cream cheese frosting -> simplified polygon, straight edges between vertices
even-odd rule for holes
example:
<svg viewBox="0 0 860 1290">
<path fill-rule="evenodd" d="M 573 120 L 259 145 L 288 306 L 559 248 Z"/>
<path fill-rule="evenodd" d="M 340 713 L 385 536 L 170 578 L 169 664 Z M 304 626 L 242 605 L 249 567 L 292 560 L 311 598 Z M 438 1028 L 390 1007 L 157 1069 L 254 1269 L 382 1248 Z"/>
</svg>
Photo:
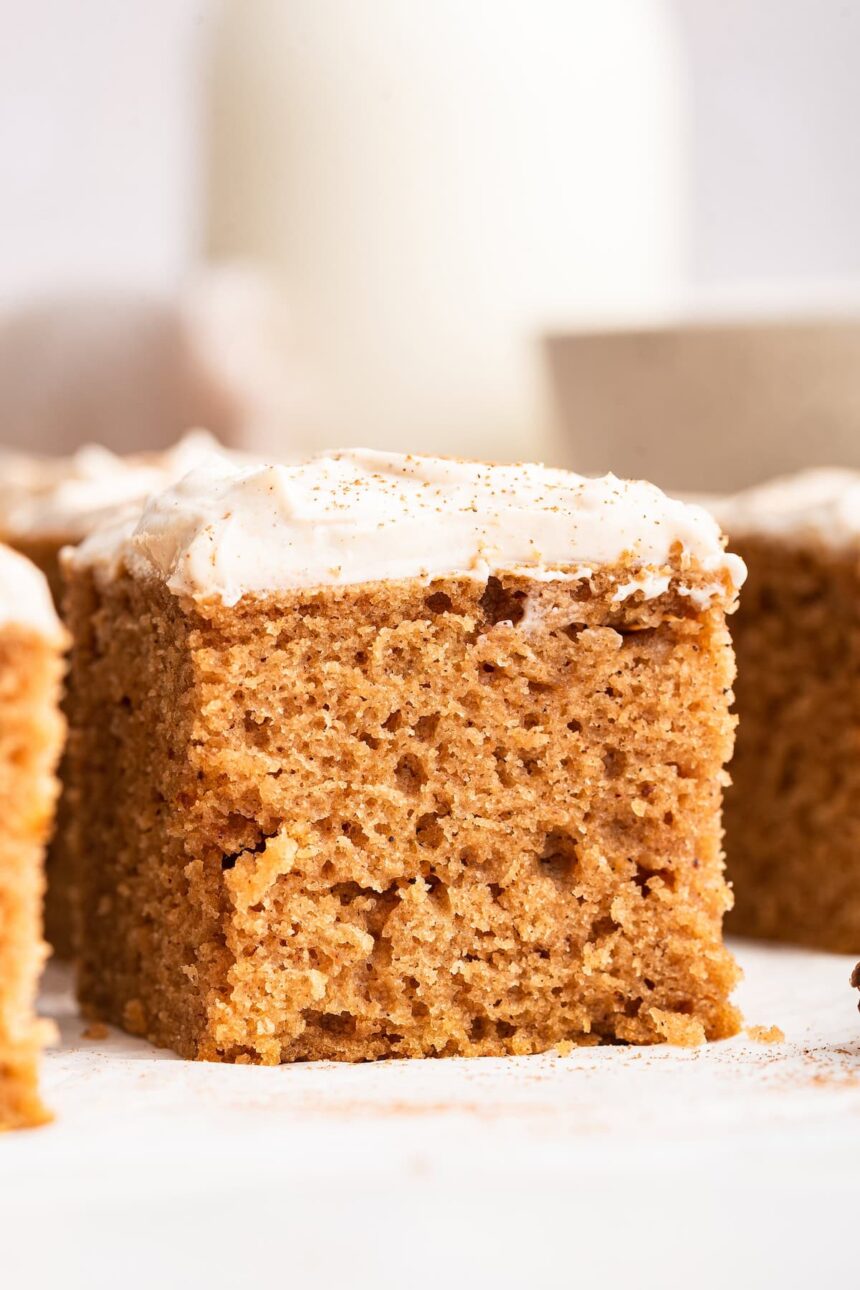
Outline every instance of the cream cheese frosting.
<svg viewBox="0 0 860 1290">
<path fill-rule="evenodd" d="M 842 468 L 814 468 L 774 479 L 766 483 L 729 495 L 701 497 L 696 499 L 710 511 L 730 536 L 759 535 L 803 540 L 809 538 L 836 547 L 856 544 L 860 538 L 860 472 Z"/>
<path fill-rule="evenodd" d="M 0 455 L 0 534 L 8 540 L 41 538 L 78 542 L 118 506 L 139 501 L 182 477 L 209 454 L 223 451 L 215 439 L 205 431 L 192 431 L 165 452 L 120 456 L 99 445 L 85 445 L 70 457 L 48 458 L 9 452 Z"/>
<path fill-rule="evenodd" d="M 622 600 L 638 591 L 649 597 L 663 593 L 680 568 L 713 575 L 713 583 L 684 588 L 701 604 L 740 585 L 746 572 L 740 559 L 725 552 L 719 528 L 707 511 L 670 498 L 649 483 L 626 483 L 611 476 L 595 479 L 537 465 L 499 465 L 356 450 L 320 455 L 300 464 L 238 467 L 225 459 L 212 458 L 172 487 L 150 499 L 133 528 L 130 520 L 97 533 L 66 558 L 82 565 L 123 560 L 131 570 L 158 575 L 175 595 L 234 604 L 244 596 L 297 588 L 455 575 L 484 579 L 494 571 L 521 572 L 538 579 L 590 577 L 598 566 L 624 564 L 626 577 L 615 598 Z"/>
<path fill-rule="evenodd" d="M 11 626 L 23 627 L 59 644 L 65 644 L 66 636 L 55 609 L 46 578 L 42 572 L 23 556 L 7 547 L 0 545 L 0 628 Z"/>
</svg>

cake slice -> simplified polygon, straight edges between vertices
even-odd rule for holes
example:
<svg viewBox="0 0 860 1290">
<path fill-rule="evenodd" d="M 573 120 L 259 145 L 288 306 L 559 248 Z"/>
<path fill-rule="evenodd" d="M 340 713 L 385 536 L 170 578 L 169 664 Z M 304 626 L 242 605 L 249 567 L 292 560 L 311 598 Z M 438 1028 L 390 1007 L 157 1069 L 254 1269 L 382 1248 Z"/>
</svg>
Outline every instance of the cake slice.
<svg viewBox="0 0 860 1290">
<path fill-rule="evenodd" d="M 65 640 L 44 576 L 20 555 L 0 546 L 0 1130 L 35 1125 L 48 1118 L 37 1093 L 37 1062 L 47 1027 L 34 1016 L 36 989 L 46 952 L 42 934 L 42 906 L 44 882 L 44 848 L 58 788 L 54 773 L 64 729 L 58 706 Z"/>
<path fill-rule="evenodd" d="M 61 607 L 62 588 L 59 558 L 61 548 L 79 543 L 91 531 L 127 507 L 141 507 L 150 493 L 162 490 L 218 449 L 218 443 L 205 431 L 193 431 L 167 451 L 120 456 L 98 445 L 87 445 L 69 457 L 48 458 L 13 452 L 0 453 L 0 539 L 32 560 L 46 576 L 59 611 Z M 50 844 L 47 859 L 46 927 L 49 940 L 59 957 L 71 957 L 73 946 L 69 868 L 61 844 Z M 60 815 L 66 806 L 60 801 Z"/>
<path fill-rule="evenodd" d="M 707 513 L 669 499 L 648 484 L 585 479 L 563 471 L 353 452 L 293 466 L 238 469 L 214 462 L 150 502 L 133 531 L 96 534 L 67 557 L 68 604 L 73 634 L 69 768 L 74 808 L 69 841 L 80 872 L 83 925 L 80 990 L 86 1010 L 189 1057 L 242 1062 L 532 1053 L 572 1039 L 694 1043 L 735 1033 L 739 1017 L 729 998 L 738 973 L 720 935 L 729 892 L 723 877 L 720 808 L 734 722 L 729 710 L 734 663 L 725 620 L 744 572 Z"/>
<path fill-rule="evenodd" d="M 749 580 L 731 628 L 738 660 L 737 707 L 740 724 L 726 803 L 727 857 L 736 900 L 730 926 L 736 932 L 844 952 L 860 952 L 860 474 L 847 470 L 821 469 L 803 472 L 731 497 L 708 499 L 708 505 L 749 567 Z"/>
</svg>

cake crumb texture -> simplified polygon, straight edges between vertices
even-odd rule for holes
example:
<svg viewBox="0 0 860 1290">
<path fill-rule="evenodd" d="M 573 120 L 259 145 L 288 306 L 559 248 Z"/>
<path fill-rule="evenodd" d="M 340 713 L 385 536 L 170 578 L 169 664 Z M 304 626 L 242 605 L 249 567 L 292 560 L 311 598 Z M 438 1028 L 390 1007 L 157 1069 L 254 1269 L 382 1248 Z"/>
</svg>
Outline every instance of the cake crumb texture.
<svg viewBox="0 0 860 1290">
<path fill-rule="evenodd" d="M 49 838 L 45 859 L 46 877 L 46 888 L 44 896 L 44 913 L 45 935 L 54 956 L 66 960 L 73 958 L 72 872 L 62 845 L 62 830 L 59 822 Z M 45 576 L 55 604 L 59 611 L 62 601 L 62 576 L 60 566 L 60 551 L 64 541 L 57 538 L 26 535 L 7 539 L 14 548 L 29 559 Z M 58 814 L 66 809 L 62 796 L 57 807 Z M 65 776 L 61 765 L 59 774 L 61 783 Z"/>
<path fill-rule="evenodd" d="M 107 582 L 80 568 L 69 570 L 69 605 L 74 635 L 69 770 L 74 820 L 68 841 L 78 866 L 83 930 L 80 987 L 87 1012 L 191 1057 L 242 1062 L 531 1053 L 583 1040 L 696 1043 L 737 1033 L 740 1017 L 729 999 L 738 971 L 720 936 L 730 896 L 723 877 L 720 811 L 724 764 L 731 751 L 733 656 L 721 606 L 697 611 L 689 596 L 611 598 L 620 577 L 540 582 L 521 576 L 363 584 L 245 598 L 233 607 L 180 600 L 156 580 L 120 571 Z"/>
<path fill-rule="evenodd" d="M 128 509 L 142 506 L 150 492 L 160 490 L 211 455 L 222 453 L 217 441 L 205 431 L 197 430 L 185 434 L 172 448 L 163 451 L 119 456 L 102 446 L 88 443 L 68 457 L 47 457 L 0 450 L 0 541 L 22 554 L 44 574 L 57 609 L 61 610 L 63 590 L 60 553 Z M 54 955 L 67 960 L 73 956 L 72 874 L 62 845 L 63 827 L 58 823 L 55 841 L 50 841 L 46 858 L 45 930 Z M 61 798 L 59 812 L 66 810 Z"/>
<path fill-rule="evenodd" d="M 46 949 L 42 936 L 43 856 L 58 789 L 54 771 L 64 728 L 58 709 L 62 667 L 59 643 L 48 642 L 24 627 L 0 626 L 0 1129 L 34 1126 L 50 1118 L 37 1093 L 38 1056 L 51 1028 L 35 1017 L 35 996 Z"/>
<path fill-rule="evenodd" d="M 748 565 L 749 578 L 731 627 L 739 666 L 736 688 L 739 729 L 725 806 L 728 870 L 736 898 L 728 929 L 739 934 L 783 940 L 838 952 L 860 952 L 860 564 L 855 553 L 813 541 L 755 534 L 733 542 Z"/>
</svg>

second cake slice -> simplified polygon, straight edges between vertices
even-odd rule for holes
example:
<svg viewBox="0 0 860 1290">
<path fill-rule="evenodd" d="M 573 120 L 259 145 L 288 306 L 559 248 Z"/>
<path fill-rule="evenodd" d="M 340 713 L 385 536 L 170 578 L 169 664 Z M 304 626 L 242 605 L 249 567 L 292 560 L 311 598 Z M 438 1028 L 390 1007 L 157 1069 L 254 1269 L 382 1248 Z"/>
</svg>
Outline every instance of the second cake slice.
<svg viewBox="0 0 860 1290">
<path fill-rule="evenodd" d="M 59 703 L 66 637 L 53 608 L 47 583 L 41 572 L 16 552 L 0 545 L 0 1130 L 37 1125 L 49 1118 L 37 1091 L 37 1063 L 50 1027 L 35 1016 L 36 991 L 47 949 L 43 939 L 44 848 L 52 820 L 58 787 L 55 771 L 64 733 Z"/>
<path fill-rule="evenodd" d="M 92 538 L 69 559 L 69 603 L 74 634 L 70 762 L 83 919 L 81 991 L 88 1009 L 189 1057 L 274 1063 L 295 1059 L 528 1053 L 580 1038 L 691 1042 L 732 1034 L 739 1022 L 729 997 L 737 972 L 720 936 L 728 900 L 721 855 L 720 797 L 734 730 L 729 705 L 734 662 L 724 619 L 743 574 L 709 517 L 646 486 L 561 472 L 353 452 L 292 467 L 202 469 L 150 504 L 132 533 Z"/>
</svg>

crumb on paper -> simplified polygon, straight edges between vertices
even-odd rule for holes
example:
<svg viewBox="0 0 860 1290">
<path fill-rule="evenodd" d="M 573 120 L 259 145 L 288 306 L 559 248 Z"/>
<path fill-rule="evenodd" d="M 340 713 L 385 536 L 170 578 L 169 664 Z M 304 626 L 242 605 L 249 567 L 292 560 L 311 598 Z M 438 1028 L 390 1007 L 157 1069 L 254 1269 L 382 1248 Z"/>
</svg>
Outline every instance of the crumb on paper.
<svg viewBox="0 0 860 1290">
<path fill-rule="evenodd" d="M 698 1018 L 678 1014 L 659 1008 L 653 1007 L 648 1010 L 659 1033 L 669 1045 L 679 1047 L 697 1047 L 705 1043 L 706 1037 L 704 1026 Z"/>
<path fill-rule="evenodd" d="M 104 1023 L 98 1022 L 92 1022 L 82 1031 L 82 1038 L 93 1040 L 102 1040 L 108 1037 L 109 1033 L 109 1029 Z"/>
<path fill-rule="evenodd" d="M 785 1035 L 781 1028 L 775 1025 L 767 1027 L 760 1025 L 754 1025 L 746 1028 L 746 1035 L 756 1043 L 771 1044 L 785 1041 Z"/>
<path fill-rule="evenodd" d="M 555 1047 L 555 1051 L 558 1056 L 563 1058 L 569 1056 L 576 1046 L 572 1040 L 561 1040 Z"/>
</svg>

